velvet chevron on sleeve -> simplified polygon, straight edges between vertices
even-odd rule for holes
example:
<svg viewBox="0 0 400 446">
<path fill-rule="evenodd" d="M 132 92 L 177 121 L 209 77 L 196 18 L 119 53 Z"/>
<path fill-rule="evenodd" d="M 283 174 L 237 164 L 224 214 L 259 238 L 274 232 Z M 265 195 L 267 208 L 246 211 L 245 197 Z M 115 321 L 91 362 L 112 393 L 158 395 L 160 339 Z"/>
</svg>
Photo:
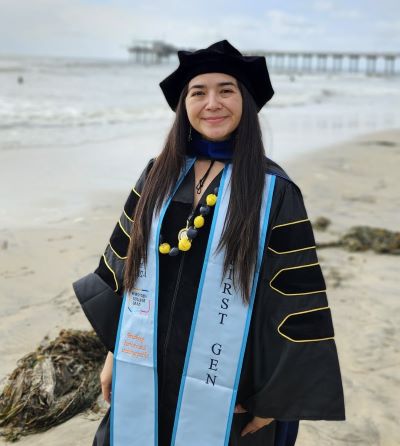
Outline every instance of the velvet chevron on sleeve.
<svg viewBox="0 0 400 446">
<path fill-rule="evenodd" d="M 262 274 L 259 286 L 259 298 L 254 309 L 251 329 L 255 348 L 247 351 L 246 369 L 249 373 L 247 379 L 251 380 L 252 394 L 242 395 L 244 407 L 254 414 L 263 417 L 272 417 L 278 420 L 298 420 L 302 419 L 331 420 L 343 420 L 345 416 L 342 384 L 330 308 L 327 300 L 325 280 L 318 260 L 312 227 L 307 215 L 300 190 L 294 183 L 279 179 L 281 198 L 272 222 L 267 248 L 264 253 Z M 250 364 L 252 357 L 255 364 Z"/>
<path fill-rule="evenodd" d="M 96 270 L 73 283 L 73 288 L 88 319 L 101 340 L 110 351 L 114 351 L 115 339 L 117 331 L 120 310 L 122 302 L 123 278 L 123 271 L 129 243 L 134 212 L 144 185 L 146 177 L 155 159 L 151 159 L 141 174 L 135 185 L 130 192 L 122 211 L 121 215 L 116 224 Z"/>
<path fill-rule="evenodd" d="M 128 248 L 130 237 L 131 226 L 133 222 L 133 215 L 142 190 L 144 185 L 145 179 L 153 163 L 153 160 L 150 161 L 142 173 L 139 179 L 131 190 L 123 208 L 121 215 L 115 226 L 105 250 L 102 256 L 98 267 L 94 273 L 98 274 L 118 295 L 122 296 L 123 270 Z"/>
</svg>

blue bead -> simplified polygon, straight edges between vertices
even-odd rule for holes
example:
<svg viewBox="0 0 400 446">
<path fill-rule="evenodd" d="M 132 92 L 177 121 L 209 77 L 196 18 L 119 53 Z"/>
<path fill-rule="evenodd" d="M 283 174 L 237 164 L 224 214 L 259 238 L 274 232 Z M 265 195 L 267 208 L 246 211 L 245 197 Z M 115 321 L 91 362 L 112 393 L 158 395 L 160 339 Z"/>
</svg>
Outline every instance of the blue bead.
<svg viewBox="0 0 400 446">
<path fill-rule="evenodd" d="M 205 206 L 201 206 L 200 209 L 200 214 L 203 216 L 208 215 L 210 211 L 210 207 L 206 205 Z"/>
<path fill-rule="evenodd" d="M 187 235 L 189 239 L 193 239 L 197 236 L 198 232 L 197 228 L 191 227 L 187 230 Z"/>
<path fill-rule="evenodd" d="M 179 249 L 177 247 L 173 247 L 173 249 L 172 247 L 168 254 L 170 256 L 175 256 L 179 254 Z"/>
</svg>

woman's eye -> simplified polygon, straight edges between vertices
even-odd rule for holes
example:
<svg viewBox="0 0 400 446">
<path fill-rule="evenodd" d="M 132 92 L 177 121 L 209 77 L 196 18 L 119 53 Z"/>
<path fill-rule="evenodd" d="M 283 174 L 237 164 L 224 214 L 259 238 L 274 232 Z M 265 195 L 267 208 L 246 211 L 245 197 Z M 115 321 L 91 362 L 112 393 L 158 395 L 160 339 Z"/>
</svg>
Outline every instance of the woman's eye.
<svg viewBox="0 0 400 446">
<path fill-rule="evenodd" d="M 191 96 L 198 96 L 204 93 L 201 91 L 196 91 L 194 92 L 193 92 Z"/>
<path fill-rule="evenodd" d="M 221 93 L 231 93 L 234 91 L 230 89 L 225 89 L 221 91 L 223 92 Z"/>
</svg>

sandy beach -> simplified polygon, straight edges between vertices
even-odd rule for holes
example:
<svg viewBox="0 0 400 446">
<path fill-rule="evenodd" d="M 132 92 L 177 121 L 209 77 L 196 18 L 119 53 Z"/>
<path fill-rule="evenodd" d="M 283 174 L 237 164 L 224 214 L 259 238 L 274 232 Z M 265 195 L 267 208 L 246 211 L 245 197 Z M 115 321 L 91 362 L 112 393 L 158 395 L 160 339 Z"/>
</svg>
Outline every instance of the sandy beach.
<svg viewBox="0 0 400 446">
<path fill-rule="evenodd" d="M 397 299 L 400 256 L 380 255 L 371 252 L 351 253 L 339 248 L 328 248 L 319 250 L 319 257 L 328 286 L 328 298 L 332 311 L 345 394 L 347 420 L 343 422 L 301 422 L 297 446 L 361 445 L 366 446 L 397 446 L 400 436 L 400 427 L 395 414 L 399 413 L 400 355 L 398 340 L 400 333 L 400 305 Z M 92 204 L 51 224 L 20 227 L 9 226 L 0 229 L 0 292 L 2 309 L 0 319 L 1 346 L 0 380 L 14 369 L 17 359 L 36 348 L 46 335 L 53 339 L 62 328 L 90 328 L 70 286 L 73 281 L 95 269 L 129 191 L 101 191 L 93 195 Z M 400 194 L 397 180 L 400 163 L 400 129 L 369 134 L 306 154 L 281 164 L 301 188 L 311 221 L 322 215 L 333 221 L 326 231 L 315 232 L 317 243 L 333 240 L 353 225 L 367 225 L 395 230 L 400 228 Z M 90 446 L 101 416 L 88 411 L 47 432 L 23 438 L 16 444 L 25 445 Z M 5 152 L 0 154 L 11 165 L 18 153 Z M 48 200 L 57 200 L 57 194 L 69 185 L 60 183 Z M 34 189 L 27 189 L 26 194 L 34 196 Z M 144 165 L 134 166 L 138 173 Z"/>
</svg>

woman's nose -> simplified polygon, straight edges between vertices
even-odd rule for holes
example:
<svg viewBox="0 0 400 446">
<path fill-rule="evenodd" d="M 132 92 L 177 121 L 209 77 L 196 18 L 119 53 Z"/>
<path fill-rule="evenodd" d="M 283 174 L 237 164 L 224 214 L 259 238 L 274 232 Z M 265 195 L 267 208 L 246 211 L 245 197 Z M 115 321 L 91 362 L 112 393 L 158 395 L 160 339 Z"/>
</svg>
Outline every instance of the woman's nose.
<svg viewBox="0 0 400 446">
<path fill-rule="evenodd" d="M 208 95 L 207 99 L 207 103 L 206 105 L 207 109 L 217 109 L 221 107 L 221 105 L 216 94 L 211 92 Z"/>
</svg>

